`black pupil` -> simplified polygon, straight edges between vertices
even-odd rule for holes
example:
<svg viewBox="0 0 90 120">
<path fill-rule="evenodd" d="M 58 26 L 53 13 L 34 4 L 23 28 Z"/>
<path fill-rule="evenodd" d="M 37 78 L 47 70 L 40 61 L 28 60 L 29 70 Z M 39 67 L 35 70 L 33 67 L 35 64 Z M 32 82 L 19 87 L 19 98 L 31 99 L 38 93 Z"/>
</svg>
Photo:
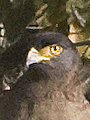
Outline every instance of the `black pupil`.
<svg viewBox="0 0 90 120">
<path fill-rule="evenodd" d="M 54 48 L 55 52 L 57 49 L 55 45 Z"/>
</svg>

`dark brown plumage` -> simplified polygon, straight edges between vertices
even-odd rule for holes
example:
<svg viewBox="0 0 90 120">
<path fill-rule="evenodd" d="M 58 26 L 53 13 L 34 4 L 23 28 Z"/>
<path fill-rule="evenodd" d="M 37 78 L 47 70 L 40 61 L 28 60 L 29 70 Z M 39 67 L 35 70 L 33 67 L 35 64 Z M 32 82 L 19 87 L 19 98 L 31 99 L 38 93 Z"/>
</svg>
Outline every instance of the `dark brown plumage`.
<svg viewBox="0 0 90 120">
<path fill-rule="evenodd" d="M 3 93 L 3 97 L 0 98 L 0 120 L 89 120 L 90 118 L 90 107 L 88 101 L 85 99 L 83 91 L 84 82 L 89 76 L 90 75 L 88 67 L 84 66 L 79 57 L 76 50 L 72 44 L 68 39 L 68 38 L 63 35 L 59 33 L 49 33 L 45 32 L 47 33 L 39 33 L 34 35 L 35 38 L 37 42 L 33 46 L 38 50 L 39 50 L 44 47 L 49 45 L 56 44 L 62 47 L 63 49 L 62 53 L 59 55 L 55 56 L 49 61 L 43 61 L 39 63 L 35 63 L 29 66 L 29 68 L 19 80 L 11 91 L 6 91 Z"/>
<path fill-rule="evenodd" d="M 23 69 L 18 67 L 20 66 L 24 67 L 25 65 L 26 59 L 26 55 L 27 57 L 28 52 L 30 49 L 35 43 L 36 42 L 32 33 L 31 35 L 29 31 L 27 31 L 19 37 L 16 43 L 11 46 L 7 49 L 6 50 L 4 53 L 3 52 L 1 56 L 0 54 L 0 93 L 2 90 L 2 79 L 3 75 L 12 74 L 12 70 L 18 68 L 20 69 L 18 70 Z"/>
</svg>

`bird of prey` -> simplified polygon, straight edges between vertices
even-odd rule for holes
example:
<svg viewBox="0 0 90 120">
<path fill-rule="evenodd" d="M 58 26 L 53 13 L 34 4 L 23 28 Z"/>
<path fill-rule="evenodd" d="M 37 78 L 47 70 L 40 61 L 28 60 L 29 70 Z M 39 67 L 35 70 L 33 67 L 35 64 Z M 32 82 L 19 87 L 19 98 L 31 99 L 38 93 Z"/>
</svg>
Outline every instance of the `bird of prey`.
<svg viewBox="0 0 90 120">
<path fill-rule="evenodd" d="M 29 51 L 26 60 L 26 65 L 29 69 L 24 72 L 24 75 L 20 77 L 18 81 L 15 85 L 12 90 L 8 91 L 4 91 L 2 96 L 0 99 L 0 120 L 90 120 L 90 108 L 89 103 L 84 96 L 83 88 L 86 79 L 90 76 L 89 69 L 86 65 L 85 67 L 79 57 L 76 49 L 68 39 L 68 38 L 60 33 L 50 32 L 46 32 L 44 33 L 38 33 L 34 34 L 34 37 L 37 42 L 32 47 Z"/>
</svg>

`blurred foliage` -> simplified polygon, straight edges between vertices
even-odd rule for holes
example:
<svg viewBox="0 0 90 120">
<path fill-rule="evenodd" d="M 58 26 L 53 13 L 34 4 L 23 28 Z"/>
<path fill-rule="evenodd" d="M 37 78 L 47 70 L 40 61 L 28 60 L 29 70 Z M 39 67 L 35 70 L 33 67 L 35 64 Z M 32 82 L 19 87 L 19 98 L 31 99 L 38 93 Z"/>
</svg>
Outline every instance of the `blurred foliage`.
<svg viewBox="0 0 90 120">
<path fill-rule="evenodd" d="M 68 36 L 71 41 L 75 43 L 80 42 L 86 41 L 90 41 L 90 0 L 68 0 L 66 6 L 66 10 L 69 16 L 68 19 L 68 23 L 70 27 L 69 30 L 69 36 Z M 90 53 L 89 47 L 88 45 L 86 46 L 77 47 L 78 50 L 81 57 L 84 55 L 84 57 L 90 58 L 88 56 Z M 85 55 L 84 53 L 85 51 Z M 87 56 L 86 54 L 87 52 Z"/>
<path fill-rule="evenodd" d="M 87 51 L 86 49 L 84 56 L 88 58 L 89 60 L 90 58 L 90 47 L 87 47 Z"/>
<path fill-rule="evenodd" d="M 0 3 L 0 8 L 1 16 L 0 21 L 1 21 L 5 24 L 6 34 L 8 41 L 10 41 L 10 42 L 15 40 L 19 34 L 20 34 L 24 31 L 26 26 L 30 23 L 32 24 L 36 24 L 36 23 L 40 26 L 42 26 L 46 28 L 46 30 L 62 32 L 62 33 L 67 34 L 67 21 L 66 4 L 66 0 L 60 1 L 62 0 L 51 0 L 53 1 L 47 0 L 18 0 L 14 0 L 11 2 L 8 0 L 1 0 Z"/>
<path fill-rule="evenodd" d="M 32 23 L 36 23 L 40 26 L 44 27 L 44 30 L 47 31 L 57 31 L 67 35 L 68 34 L 67 27 L 67 20 L 66 5 L 66 0 L 63 1 L 59 0 L 51 0 L 53 1 L 48 0 L 40 1 L 41 0 L 37 1 L 39 0 L 34 0 L 34 3 L 36 10 L 34 19 Z"/>
<path fill-rule="evenodd" d="M 0 21 L 2 21 L 4 23 L 6 31 L 6 34 L 8 41 L 13 42 L 17 37 L 19 35 L 24 32 L 25 28 L 28 23 L 32 18 L 34 15 L 34 9 L 32 0 L 13 0 L 13 2 L 11 2 L 8 0 L 0 0 L 0 10 L 1 16 Z"/>
</svg>

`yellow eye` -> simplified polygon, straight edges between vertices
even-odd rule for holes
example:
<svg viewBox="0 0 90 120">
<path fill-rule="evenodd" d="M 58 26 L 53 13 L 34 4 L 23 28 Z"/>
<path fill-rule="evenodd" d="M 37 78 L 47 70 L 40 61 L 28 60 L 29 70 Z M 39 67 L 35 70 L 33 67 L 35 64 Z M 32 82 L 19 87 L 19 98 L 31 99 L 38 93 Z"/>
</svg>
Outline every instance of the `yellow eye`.
<svg viewBox="0 0 90 120">
<path fill-rule="evenodd" d="M 54 44 L 50 46 L 50 51 L 52 55 L 58 55 L 62 53 L 63 48 L 58 45 Z"/>
</svg>

